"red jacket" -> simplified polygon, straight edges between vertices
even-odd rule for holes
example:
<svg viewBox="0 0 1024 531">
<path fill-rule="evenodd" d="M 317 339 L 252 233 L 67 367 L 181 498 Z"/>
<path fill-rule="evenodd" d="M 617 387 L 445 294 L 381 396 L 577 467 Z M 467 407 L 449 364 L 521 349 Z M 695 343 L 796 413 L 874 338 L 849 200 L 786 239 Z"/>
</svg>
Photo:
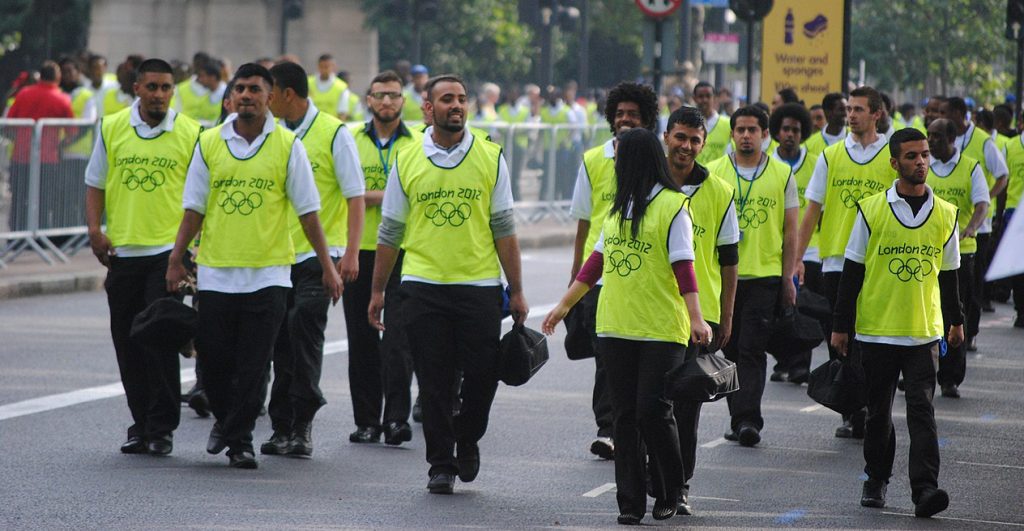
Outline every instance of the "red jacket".
<svg viewBox="0 0 1024 531">
<path fill-rule="evenodd" d="M 74 118 L 69 96 L 61 91 L 54 82 L 40 82 L 19 91 L 8 113 L 7 118 Z M 62 128 L 54 127 L 43 128 L 41 151 L 41 161 L 45 164 L 55 164 L 60 160 L 59 147 Z M 33 129 L 29 127 L 17 127 L 14 152 L 12 158 L 13 163 L 29 164 Z"/>
</svg>

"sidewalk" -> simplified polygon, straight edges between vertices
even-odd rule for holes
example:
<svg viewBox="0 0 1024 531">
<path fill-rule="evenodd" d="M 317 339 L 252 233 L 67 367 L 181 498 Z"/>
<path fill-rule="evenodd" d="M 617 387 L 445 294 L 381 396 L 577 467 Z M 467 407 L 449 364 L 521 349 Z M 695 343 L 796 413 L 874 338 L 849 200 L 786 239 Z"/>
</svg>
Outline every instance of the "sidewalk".
<svg viewBox="0 0 1024 531">
<path fill-rule="evenodd" d="M 81 291 L 93 291 L 102 289 L 106 270 L 96 259 L 88 248 L 83 248 L 65 264 L 59 262 L 54 265 L 47 265 L 37 254 L 26 252 L 12 263 L 8 263 L 6 268 L 0 269 L 0 300 L 39 295 L 60 294 Z M 571 245 L 575 235 L 575 226 L 545 222 L 532 225 L 519 225 L 517 229 L 521 248 L 530 249 Z"/>
</svg>

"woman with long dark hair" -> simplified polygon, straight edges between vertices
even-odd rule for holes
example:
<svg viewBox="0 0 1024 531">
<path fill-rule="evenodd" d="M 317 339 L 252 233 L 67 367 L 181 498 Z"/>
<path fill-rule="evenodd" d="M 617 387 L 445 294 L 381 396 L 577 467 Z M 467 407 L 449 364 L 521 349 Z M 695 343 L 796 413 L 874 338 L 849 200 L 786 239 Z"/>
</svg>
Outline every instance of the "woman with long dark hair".
<svg viewBox="0 0 1024 531">
<path fill-rule="evenodd" d="M 692 225 L 686 207 L 686 198 L 669 177 L 665 154 L 657 137 L 646 129 L 634 128 L 619 135 L 616 158 L 617 192 L 594 251 L 558 305 L 548 314 L 541 329 L 550 336 L 557 324 L 603 274 L 604 283 L 598 303 L 596 327 L 599 353 L 605 361 L 614 416 L 615 468 L 620 524 L 638 525 L 646 512 L 645 445 L 649 456 L 656 501 L 651 516 L 659 520 L 674 516 L 684 477 L 671 401 L 663 398 L 664 374 L 683 363 L 686 346 L 691 341 L 708 345 L 712 331 L 701 315 L 693 263 Z"/>
</svg>

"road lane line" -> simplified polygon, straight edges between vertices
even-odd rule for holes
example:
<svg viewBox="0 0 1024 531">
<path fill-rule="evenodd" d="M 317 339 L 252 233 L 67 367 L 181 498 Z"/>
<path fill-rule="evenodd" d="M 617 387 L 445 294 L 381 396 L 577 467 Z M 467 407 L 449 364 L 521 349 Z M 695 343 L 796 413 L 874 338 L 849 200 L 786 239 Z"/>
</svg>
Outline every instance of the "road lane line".
<svg viewBox="0 0 1024 531">
<path fill-rule="evenodd" d="M 739 502 L 742 500 L 727 498 L 714 497 L 704 496 L 689 496 L 690 499 L 696 499 L 707 500 L 720 501 L 735 502 Z"/>
<path fill-rule="evenodd" d="M 0 406 L 0 421 L 53 410 L 94 401 L 124 395 L 124 390 L 121 381 L 109 384 L 35 398 Z M 348 348 L 348 340 L 339 340 L 325 343 L 324 348 L 324 355 L 330 355 L 347 352 Z M 544 318 L 557 304 L 546 304 L 532 308 L 528 320 Z M 189 383 L 195 380 L 194 368 L 181 369 L 181 383 Z M 503 323 L 512 323 L 512 317 L 504 318 Z"/>
<path fill-rule="evenodd" d="M 1024 466 L 1006 465 L 1000 464 L 980 463 L 976 462 L 956 461 L 956 463 L 961 464 L 973 466 L 980 466 L 991 467 L 1006 468 L 1013 469 L 1024 470 Z"/>
<path fill-rule="evenodd" d="M 987 524 L 1018 527 L 1024 527 L 1024 523 L 1020 523 L 986 520 L 965 518 L 938 516 L 932 516 L 931 518 L 939 520 L 945 520 Z M 882 514 L 916 518 L 913 514 L 909 514 L 883 511 Z"/>
<path fill-rule="evenodd" d="M 582 494 L 582 497 L 595 498 L 607 492 L 613 491 L 616 487 L 616 483 L 607 483 L 603 485 L 592 490 Z"/>
<path fill-rule="evenodd" d="M 707 443 L 701 445 L 702 448 L 714 448 L 718 446 L 727 442 L 723 436 L 719 438 L 711 441 Z"/>
<path fill-rule="evenodd" d="M 805 407 L 800 409 L 801 412 L 808 413 L 818 411 L 824 409 L 824 406 L 820 404 L 816 404 L 811 406 Z"/>
</svg>

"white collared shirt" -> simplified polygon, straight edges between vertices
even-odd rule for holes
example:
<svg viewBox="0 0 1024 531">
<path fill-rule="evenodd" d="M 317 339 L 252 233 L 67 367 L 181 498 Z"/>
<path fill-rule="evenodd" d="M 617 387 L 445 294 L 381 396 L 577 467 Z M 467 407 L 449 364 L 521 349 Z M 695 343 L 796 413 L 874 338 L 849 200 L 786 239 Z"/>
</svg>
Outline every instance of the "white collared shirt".
<svg viewBox="0 0 1024 531">
<path fill-rule="evenodd" d="M 934 206 L 934 195 L 930 187 L 926 187 L 928 198 L 915 216 L 908 202 L 897 194 L 895 182 L 886 192 L 886 197 L 893 213 L 901 224 L 909 228 L 919 227 L 927 221 Z M 858 211 L 845 252 L 846 259 L 862 264 L 866 262 L 866 252 L 870 235 L 870 230 L 863 217 L 862 212 Z M 857 333 L 856 338 L 861 341 L 906 346 L 923 345 L 938 340 L 939 336 L 925 338 L 905 336 L 884 336 L 868 335 Z M 959 237 L 959 229 L 954 223 L 954 230 L 944 246 L 940 271 L 957 270 L 960 266 Z"/>
<path fill-rule="evenodd" d="M 270 286 L 291 287 L 291 265 L 273 266 L 257 268 L 198 266 L 198 289 L 202 291 L 214 291 L 226 293 L 251 293 Z M 285 179 L 285 192 L 297 215 L 301 216 L 320 209 L 320 200 L 306 151 L 301 142 L 297 140 L 292 147 L 287 166 L 287 175 Z M 210 186 L 210 172 L 197 143 L 187 174 L 183 200 L 184 208 L 205 215 Z M 268 135 L 276 128 L 277 124 L 268 109 L 263 130 L 251 144 L 235 132 L 234 123 L 238 117 L 235 113 L 227 117 L 219 132 L 231 154 L 240 159 L 249 158 L 261 148 Z"/>
<path fill-rule="evenodd" d="M 828 147 L 840 141 L 845 140 L 848 136 L 848 127 L 843 127 L 838 135 L 832 135 L 826 132 L 827 125 L 826 123 L 826 127 L 821 130 L 822 137 Z"/>
<path fill-rule="evenodd" d="M 582 161 L 578 170 L 570 208 L 570 215 L 579 220 L 590 220 L 593 210 L 593 204 L 592 200 L 593 190 L 585 165 Z M 614 139 L 610 139 L 604 143 L 603 156 L 607 159 L 614 159 L 615 155 L 615 148 Z"/>
<path fill-rule="evenodd" d="M 84 181 L 87 186 L 104 191 L 109 170 L 108 155 L 102 133 L 102 118 L 97 124 L 95 130 L 95 141 L 94 148 L 86 168 Z M 140 137 L 149 139 L 154 138 L 165 132 L 173 131 L 174 124 L 177 114 L 175 110 L 169 108 L 167 114 L 161 122 L 154 127 L 150 127 L 142 118 L 139 109 L 139 100 L 136 99 L 131 105 L 129 123 Z M 132 257 L 151 256 L 168 251 L 173 248 L 173 244 L 158 246 L 122 246 L 115 248 L 115 252 L 118 256 L 127 258 Z"/>
<path fill-rule="evenodd" d="M 332 150 L 336 180 L 344 198 L 349 199 L 365 196 L 365 180 L 354 139 L 347 127 L 341 127 L 333 139 Z M 307 98 L 308 107 L 306 113 L 298 126 L 293 131 L 299 139 L 303 138 L 319 112 L 312 99 Z M 333 246 L 328 248 L 332 257 L 338 258 L 344 255 L 347 246 Z M 300 263 L 316 255 L 314 250 L 296 255 L 296 263 Z M 282 119 L 278 121 L 283 127 L 288 128 L 286 121 Z"/>
<path fill-rule="evenodd" d="M 822 211 L 828 207 L 824 203 L 827 188 L 829 169 L 824 156 L 819 156 L 811 178 L 805 190 L 805 198 L 809 201 L 813 201 L 822 206 Z M 878 153 L 887 146 L 888 140 L 882 135 L 878 135 L 877 140 L 866 146 L 855 140 L 854 135 L 846 134 L 844 141 L 847 152 L 852 160 L 859 164 L 865 164 L 876 156 L 885 156 Z M 841 272 L 843 268 L 843 256 L 822 257 L 822 272 Z"/>
</svg>

